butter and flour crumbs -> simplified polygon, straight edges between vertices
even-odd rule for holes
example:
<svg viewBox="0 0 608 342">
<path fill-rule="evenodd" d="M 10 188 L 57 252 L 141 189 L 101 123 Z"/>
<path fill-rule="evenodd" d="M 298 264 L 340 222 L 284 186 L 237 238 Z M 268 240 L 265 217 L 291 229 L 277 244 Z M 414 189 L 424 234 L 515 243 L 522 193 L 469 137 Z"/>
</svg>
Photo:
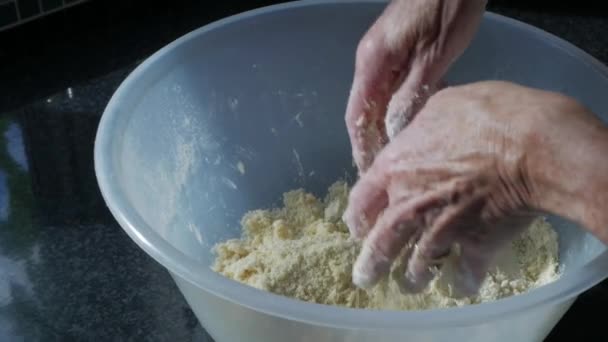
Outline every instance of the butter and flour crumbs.
<svg viewBox="0 0 608 342">
<path fill-rule="evenodd" d="M 450 296 L 450 287 L 440 274 L 423 293 L 412 295 L 401 295 L 397 284 L 388 277 L 370 290 L 357 289 L 352 283 L 351 270 L 360 248 L 360 243 L 351 238 L 341 218 L 346 206 L 349 188 L 346 183 L 339 181 L 331 186 L 325 199 L 321 200 L 301 189 L 287 192 L 283 196 L 284 207 L 270 210 L 255 210 L 247 213 L 242 220 L 242 237 L 220 243 L 215 246 L 216 260 L 212 267 L 214 271 L 245 284 L 281 295 L 316 303 L 359 308 L 403 310 L 419 310 L 443 307 L 459 306 L 489 301 L 525 292 L 553 281 L 558 277 L 558 251 L 557 234 L 543 218 L 539 218 L 503 252 L 496 265 L 489 271 L 478 296 L 457 299 Z M 440 272 L 448 272 L 448 265 Z"/>
</svg>

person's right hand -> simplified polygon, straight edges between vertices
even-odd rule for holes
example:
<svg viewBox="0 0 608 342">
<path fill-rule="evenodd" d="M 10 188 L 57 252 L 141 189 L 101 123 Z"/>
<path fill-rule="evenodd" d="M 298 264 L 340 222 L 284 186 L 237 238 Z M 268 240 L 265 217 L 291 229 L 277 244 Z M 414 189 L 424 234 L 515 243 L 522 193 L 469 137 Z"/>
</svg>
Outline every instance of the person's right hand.
<svg viewBox="0 0 608 342">
<path fill-rule="evenodd" d="M 608 243 L 608 212 L 605 207 L 608 200 L 608 129 L 585 108 L 573 99 L 556 93 L 533 89 L 505 82 L 481 82 L 445 89 L 432 96 L 417 116 L 378 156 L 370 168 L 352 188 L 344 218 L 353 236 L 364 239 L 362 250 L 353 268 L 353 282 L 360 287 L 369 287 L 390 270 L 392 263 L 407 245 L 416 247 L 406 249 L 403 271 L 394 277 L 405 292 L 421 291 L 434 276 L 432 269 L 457 245 L 456 272 L 452 285 L 456 293 L 471 295 L 477 291 L 495 254 L 525 228 L 538 210 L 561 215 L 585 226 L 604 241 Z"/>
<path fill-rule="evenodd" d="M 429 95 L 435 92 L 444 74 L 453 61 L 459 56 L 470 43 L 475 33 L 485 8 L 486 0 L 393 0 L 363 38 L 357 47 L 355 72 L 351 92 L 346 112 L 346 122 L 353 151 L 353 157 L 361 174 L 371 165 L 376 154 L 410 121 Z"/>
</svg>

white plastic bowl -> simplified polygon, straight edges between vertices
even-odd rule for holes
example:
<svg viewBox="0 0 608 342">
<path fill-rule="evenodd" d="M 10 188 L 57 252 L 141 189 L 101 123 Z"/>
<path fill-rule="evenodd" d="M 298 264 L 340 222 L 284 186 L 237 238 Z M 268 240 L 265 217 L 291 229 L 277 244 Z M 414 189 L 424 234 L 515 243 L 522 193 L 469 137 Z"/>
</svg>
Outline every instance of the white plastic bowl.
<svg viewBox="0 0 608 342">
<path fill-rule="evenodd" d="M 210 249 L 216 242 L 240 235 L 238 221 L 246 210 L 277 205 L 281 192 L 302 186 L 319 194 L 332 182 L 347 173 L 353 174 L 348 140 L 342 118 L 352 75 L 354 52 L 359 39 L 385 5 L 379 1 L 326 1 L 290 2 L 237 15 L 196 30 L 165 47 L 139 66 L 122 84 L 109 103 L 100 124 L 95 147 L 95 166 L 100 187 L 111 212 L 133 240 L 170 272 L 202 324 L 218 342 L 231 341 L 541 341 L 571 305 L 577 295 L 602 280 L 608 273 L 608 254 L 604 245 L 567 222 L 551 218 L 560 234 L 560 257 L 565 273 L 558 281 L 529 293 L 486 304 L 451 309 L 414 312 L 366 311 L 305 303 L 247 287 L 212 272 L 209 267 L 213 259 Z M 561 91 L 579 99 L 597 113 L 608 113 L 608 70 L 599 62 L 575 47 L 540 30 L 508 18 L 488 13 L 472 46 L 450 71 L 448 82 L 454 84 L 483 79 L 505 79 L 537 87 Z M 244 175 L 238 169 L 239 161 L 245 166 Z"/>
</svg>

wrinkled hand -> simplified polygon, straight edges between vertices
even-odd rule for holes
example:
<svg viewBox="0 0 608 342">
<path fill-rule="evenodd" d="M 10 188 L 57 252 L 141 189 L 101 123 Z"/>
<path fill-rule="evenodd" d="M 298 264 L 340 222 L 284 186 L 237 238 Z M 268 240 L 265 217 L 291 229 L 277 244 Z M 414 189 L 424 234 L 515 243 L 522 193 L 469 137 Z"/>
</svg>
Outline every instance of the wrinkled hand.
<svg viewBox="0 0 608 342">
<path fill-rule="evenodd" d="M 346 113 L 346 121 L 353 150 L 353 158 L 362 174 L 371 164 L 376 154 L 410 121 L 429 95 L 435 92 L 443 75 L 451 64 L 467 47 L 475 33 L 485 7 L 486 0 L 394 0 L 370 29 L 359 44 L 356 56 L 355 74 Z"/>
<path fill-rule="evenodd" d="M 404 249 L 406 270 L 395 278 L 404 291 L 410 293 L 422 290 L 434 276 L 433 269 L 440 265 L 440 259 L 452 252 L 458 253 L 455 278 L 452 285 L 456 292 L 466 296 L 476 293 L 494 256 L 500 248 L 519 234 L 535 215 L 532 210 L 552 210 L 564 204 L 563 198 L 550 198 L 555 191 L 542 189 L 546 181 L 565 184 L 556 165 L 552 158 L 564 150 L 569 138 L 584 141 L 571 132 L 583 132 L 581 136 L 590 134 L 599 124 L 586 116 L 578 116 L 573 113 L 587 113 L 575 101 L 559 94 L 532 89 L 505 82 L 481 82 L 469 85 L 447 88 L 432 96 L 417 116 L 377 157 L 373 164 L 352 189 L 344 220 L 354 236 L 364 239 L 362 250 L 353 268 L 353 282 L 360 287 L 370 287 L 389 271 L 393 262 Z M 553 164 L 555 170 L 547 170 Z M 566 131 L 572 127 L 579 130 Z"/>
</svg>

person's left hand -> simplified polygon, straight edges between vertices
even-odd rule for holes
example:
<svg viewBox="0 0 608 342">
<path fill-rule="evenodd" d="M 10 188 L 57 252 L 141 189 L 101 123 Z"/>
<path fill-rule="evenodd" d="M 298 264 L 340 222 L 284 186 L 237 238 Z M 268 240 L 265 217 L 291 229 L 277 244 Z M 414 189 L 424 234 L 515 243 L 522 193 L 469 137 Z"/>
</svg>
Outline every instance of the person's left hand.
<svg viewBox="0 0 608 342">
<path fill-rule="evenodd" d="M 354 77 L 346 111 L 345 118 L 352 147 L 353 158 L 360 172 L 364 173 L 384 146 L 405 127 L 429 96 L 444 85 L 441 80 L 451 64 L 465 49 L 473 38 L 484 11 L 487 0 L 393 0 L 361 40 L 357 48 Z"/>
</svg>

